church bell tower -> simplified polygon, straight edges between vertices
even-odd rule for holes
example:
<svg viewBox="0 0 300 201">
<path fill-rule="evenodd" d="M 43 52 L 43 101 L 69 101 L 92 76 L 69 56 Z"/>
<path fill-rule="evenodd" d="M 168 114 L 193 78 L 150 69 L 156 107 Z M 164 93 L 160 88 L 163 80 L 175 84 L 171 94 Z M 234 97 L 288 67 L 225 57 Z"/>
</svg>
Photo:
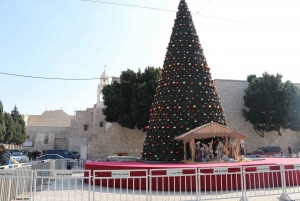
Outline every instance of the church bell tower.
<svg viewBox="0 0 300 201">
<path fill-rule="evenodd" d="M 109 84 L 109 77 L 106 71 L 106 68 L 100 77 L 100 84 L 98 85 L 97 94 L 97 104 L 98 106 L 100 102 L 101 103 L 103 102 L 101 96 L 103 88 L 105 85 Z"/>
</svg>

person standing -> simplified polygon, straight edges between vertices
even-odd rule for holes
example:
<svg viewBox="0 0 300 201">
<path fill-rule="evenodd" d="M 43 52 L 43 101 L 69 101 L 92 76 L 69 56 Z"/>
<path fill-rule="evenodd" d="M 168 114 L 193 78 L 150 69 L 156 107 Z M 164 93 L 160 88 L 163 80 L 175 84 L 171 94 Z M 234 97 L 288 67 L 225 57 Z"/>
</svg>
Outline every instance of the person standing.
<svg viewBox="0 0 300 201">
<path fill-rule="evenodd" d="M 29 159 L 30 162 L 32 159 L 32 151 L 28 151 L 27 155 Z"/>
<path fill-rule="evenodd" d="M 292 150 L 290 146 L 288 146 L 288 152 L 289 156 L 287 157 L 292 157 Z"/>
<path fill-rule="evenodd" d="M 6 152 L 6 148 L 5 145 L 1 144 L 0 145 L 0 166 L 8 165 L 10 158 L 9 154 Z"/>
</svg>

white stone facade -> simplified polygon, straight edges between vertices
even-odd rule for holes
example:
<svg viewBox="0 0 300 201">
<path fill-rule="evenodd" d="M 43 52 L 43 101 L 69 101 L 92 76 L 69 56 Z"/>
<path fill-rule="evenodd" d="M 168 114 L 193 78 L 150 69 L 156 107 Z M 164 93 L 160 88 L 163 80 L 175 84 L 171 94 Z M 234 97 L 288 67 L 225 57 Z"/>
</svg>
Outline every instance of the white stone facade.
<svg viewBox="0 0 300 201">
<path fill-rule="evenodd" d="M 47 111 L 40 115 L 24 115 L 26 122 L 27 141 L 34 141 L 34 146 L 32 149 L 44 150 L 42 149 L 67 149 L 76 151 L 80 151 L 81 146 L 87 146 L 87 154 L 89 159 L 97 159 L 106 158 L 110 155 L 114 155 L 120 152 L 135 156 L 139 156 L 142 149 L 146 133 L 138 130 L 133 130 L 122 127 L 116 123 L 105 122 L 105 117 L 102 112 L 103 104 L 100 97 L 103 86 L 107 84 L 107 80 L 101 82 L 97 89 L 97 102 L 93 108 L 89 108 L 83 111 L 77 111 L 75 116 L 68 115 L 61 110 L 51 111 Z M 252 152 L 257 148 L 262 146 L 262 139 L 255 132 L 251 124 L 244 119 L 241 112 L 244 106 L 243 97 L 244 91 L 248 83 L 245 81 L 229 80 L 215 80 L 215 84 L 223 107 L 225 109 L 226 121 L 229 122 L 229 127 L 246 135 L 247 137 L 245 141 L 248 152 Z M 276 145 L 281 146 L 286 153 L 289 145 L 292 149 L 296 149 L 299 141 L 299 133 L 286 130 Z M 267 142 L 270 143 L 276 138 L 277 132 L 267 133 Z M 101 78 L 102 79 L 107 79 L 106 73 L 104 73 Z M 296 84 L 299 88 L 300 85 Z"/>
</svg>

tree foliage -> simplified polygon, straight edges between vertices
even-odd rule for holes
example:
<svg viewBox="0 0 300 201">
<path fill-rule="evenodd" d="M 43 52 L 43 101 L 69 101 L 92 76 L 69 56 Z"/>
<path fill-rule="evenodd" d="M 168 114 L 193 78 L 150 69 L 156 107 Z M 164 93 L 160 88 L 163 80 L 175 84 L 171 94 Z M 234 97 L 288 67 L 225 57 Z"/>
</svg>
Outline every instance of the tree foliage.
<svg viewBox="0 0 300 201">
<path fill-rule="evenodd" d="M 16 106 L 14 108 L 11 112 L 11 113 L 4 112 L 2 104 L 0 100 L 0 143 L 6 143 L 15 144 L 19 145 L 25 142 L 26 136 L 26 134 L 25 123 Z"/>
<path fill-rule="evenodd" d="M 6 132 L 5 129 L 5 122 L 3 110 L 3 106 L 1 100 L 0 102 L 0 142 L 2 142 L 4 140 Z"/>
<path fill-rule="evenodd" d="M 282 82 L 282 76 L 279 74 L 275 75 L 271 75 L 265 72 L 261 77 L 257 77 L 254 75 L 249 75 L 247 78 L 249 85 L 244 91 L 245 92 L 244 99 L 244 104 L 246 108 L 242 110 L 244 118 L 252 124 L 254 129 L 260 136 L 264 138 L 266 132 L 277 131 L 279 136 L 281 134 L 280 129 L 290 129 L 296 131 L 300 131 L 300 126 L 299 122 L 300 118 L 299 114 L 300 110 L 300 102 L 299 89 L 289 81 L 285 82 L 287 83 Z"/>
<path fill-rule="evenodd" d="M 14 124 L 14 132 L 15 132 L 13 136 L 12 137 L 11 142 L 12 142 L 19 145 L 20 144 L 24 143 L 26 138 L 26 134 L 25 123 L 22 116 L 20 114 L 16 106 L 15 106 L 13 110 L 11 112 L 11 116 L 13 120 Z"/>
<path fill-rule="evenodd" d="M 149 109 L 152 103 L 158 81 L 160 70 L 153 67 L 147 67 L 143 73 L 139 70 L 136 74 L 133 70 L 122 71 L 120 78 L 120 83 L 116 82 L 116 81 L 110 85 L 107 85 L 102 89 L 104 104 L 106 106 L 103 110 L 103 113 L 106 117 L 106 122 L 116 122 L 122 126 L 132 129 L 144 129 L 148 122 L 149 114 Z"/>
<path fill-rule="evenodd" d="M 287 80 L 283 87 L 283 93 L 284 91 L 283 97 L 285 97 L 285 101 L 287 102 L 283 103 L 286 105 L 288 112 L 287 110 L 288 113 L 283 125 L 281 126 L 285 129 L 289 129 L 293 131 L 300 131 L 300 89 L 294 85 L 294 84 Z"/>
<path fill-rule="evenodd" d="M 12 139 L 15 135 L 15 127 L 14 122 L 12 116 L 8 113 L 5 112 L 4 114 L 6 125 L 6 134 L 4 138 L 4 142 L 9 143 L 13 140 Z"/>
</svg>

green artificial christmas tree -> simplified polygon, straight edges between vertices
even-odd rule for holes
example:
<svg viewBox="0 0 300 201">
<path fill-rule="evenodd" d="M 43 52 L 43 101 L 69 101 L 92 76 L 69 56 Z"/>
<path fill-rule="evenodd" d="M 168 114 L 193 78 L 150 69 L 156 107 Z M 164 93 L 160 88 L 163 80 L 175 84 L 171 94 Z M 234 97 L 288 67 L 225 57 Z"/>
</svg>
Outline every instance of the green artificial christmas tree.
<svg viewBox="0 0 300 201">
<path fill-rule="evenodd" d="M 216 122 L 222 125 L 226 125 L 222 106 L 211 76 L 210 69 L 207 64 L 189 9 L 185 0 L 181 0 L 179 5 L 177 14 L 166 55 L 163 67 L 150 112 L 149 122 L 147 128 L 147 133 L 143 148 L 143 159 L 147 161 L 182 161 L 184 156 L 183 143 L 175 140 L 175 137 L 195 128 L 211 122 Z M 211 141 L 211 139 L 206 140 Z"/>
</svg>

